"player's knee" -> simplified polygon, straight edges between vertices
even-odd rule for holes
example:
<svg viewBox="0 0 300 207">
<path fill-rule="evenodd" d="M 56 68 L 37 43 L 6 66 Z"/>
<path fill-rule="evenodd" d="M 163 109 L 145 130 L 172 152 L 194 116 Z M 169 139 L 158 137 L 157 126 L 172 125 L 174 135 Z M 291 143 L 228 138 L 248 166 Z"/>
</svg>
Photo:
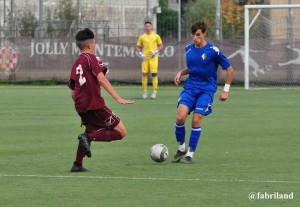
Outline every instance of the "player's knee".
<svg viewBox="0 0 300 207">
<path fill-rule="evenodd" d="M 124 125 L 122 123 L 120 129 L 119 127 L 119 132 L 121 136 L 121 140 L 122 139 L 126 136 L 127 132 L 127 131 Z"/>
<path fill-rule="evenodd" d="M 156 77 L 157 75 L 157 73 L 152 73 L 152 77 Z"/>
<path fill-rule="evenodd" d="M 127 134 L 126 129 L 122 130 L 121 129 L 120 134 L 122 140 L 126 135 Z"/>
<path fill-rule="evenodd" d="M 127 132 L 125 127 L 123 123 L 122 122 L 121 120 L 120 123 L 113 129 L 116 131 L 120 134 L 120 139 L 123 139 L 126 135 Z"/>
<path fill-rule="evenodd" d="M 185 117 L 181 116 L 177 116 L 176 121 L 177 124 L 184 124 L 186 119 Z"/>
<path fill-rule="evenodd" d="M 202 118 L 203 120 L 203 115 L 199 114 L 200 115 L 195 115 L 195 113 L 192 119 L 192 126 L 200 126 L 201 124 Z"/>
</svg>

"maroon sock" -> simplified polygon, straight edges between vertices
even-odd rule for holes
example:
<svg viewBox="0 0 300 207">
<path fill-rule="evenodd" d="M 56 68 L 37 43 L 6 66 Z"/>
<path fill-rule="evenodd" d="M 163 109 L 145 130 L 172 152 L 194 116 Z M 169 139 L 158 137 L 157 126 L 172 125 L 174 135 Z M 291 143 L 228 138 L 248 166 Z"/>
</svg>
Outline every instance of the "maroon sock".
<svg viewBox="0 0 300 207">
<path fill-rule="evenodd" d="M 83 159 L 85 156 L 85 154 L 83 150 L 82 149 L 82 144 L 79 142 L 76 155 L 76 159 L 75 162 L 80 165 L 81 163 L 82 165 Z"/>
<path fill-rule="evenodd" d="M 122 139 L 123 138 L 120 133 L 114 130 L 105 129 L 103 130 L 95 131 L 91 133 L 88 134 L 89 138 L 90 136 L 91 141 L 101 141 L 108 142 Z"/>
</svg>

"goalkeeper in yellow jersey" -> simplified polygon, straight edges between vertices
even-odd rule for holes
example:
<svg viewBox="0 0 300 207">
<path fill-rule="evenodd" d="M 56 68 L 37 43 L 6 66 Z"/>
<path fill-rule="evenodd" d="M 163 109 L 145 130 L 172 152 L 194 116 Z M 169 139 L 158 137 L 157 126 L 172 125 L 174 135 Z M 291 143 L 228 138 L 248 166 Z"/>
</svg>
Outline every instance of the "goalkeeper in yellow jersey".
<svg viewBox="0 0 300 207">
<path fill-rule="evenodd" d="M 142 63 L 142 81 L 143 95 L 143 99 L 146 99 L 148 95 L 147 87 L 148 83 L 148 75 L 150 71 L 152 78 L 152 80 L 153 92 L 151 96 L 152 99 L 155 99 L 157 95 L 158 81 L 158 52 L 163 49 L 163 44 L 161 39 L 160 36 L 152 31 L 152 24 L 150 21 L 146 21 L 144 26 L 145 28 L 145 33 L 139 36 L 136 46 L 136 50 L 138 53 L 138 57 L 141 59 Z"/>
</svg>

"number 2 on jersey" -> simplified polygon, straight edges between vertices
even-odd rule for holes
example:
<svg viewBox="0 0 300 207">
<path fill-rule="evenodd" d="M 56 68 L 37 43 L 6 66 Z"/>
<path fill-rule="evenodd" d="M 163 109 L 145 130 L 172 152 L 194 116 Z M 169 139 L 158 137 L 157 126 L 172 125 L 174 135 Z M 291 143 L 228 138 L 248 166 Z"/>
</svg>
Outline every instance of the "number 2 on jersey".
<svg viewBox="0 0 300 207">
<path fill-rule="evenodd" d="M 81 76 L 84 74 L 83 73 L 83 70 L 81 65 L 80 63 L 76 69 L 76 75 L 79 74 L 80 75 L 79 80 L 80 86 L 81 86 L 86 82 L 86 78 Z"/>
</svg>

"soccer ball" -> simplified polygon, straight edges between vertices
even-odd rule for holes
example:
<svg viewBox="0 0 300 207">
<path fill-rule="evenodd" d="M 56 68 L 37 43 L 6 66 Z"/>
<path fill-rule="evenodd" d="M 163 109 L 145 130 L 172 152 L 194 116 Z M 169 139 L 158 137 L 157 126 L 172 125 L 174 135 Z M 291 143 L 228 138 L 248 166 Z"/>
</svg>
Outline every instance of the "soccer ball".
<svg viewBox="0 0 300 207">
<path fill-rule="evenodd" d="M 163 162 L 167 159 L 168 155 L 168 148 L 163 144 L 156 144 L 152 146 L 150 150 L 150 156 L 153 161 L 158 162 Z"/>
</svg>

